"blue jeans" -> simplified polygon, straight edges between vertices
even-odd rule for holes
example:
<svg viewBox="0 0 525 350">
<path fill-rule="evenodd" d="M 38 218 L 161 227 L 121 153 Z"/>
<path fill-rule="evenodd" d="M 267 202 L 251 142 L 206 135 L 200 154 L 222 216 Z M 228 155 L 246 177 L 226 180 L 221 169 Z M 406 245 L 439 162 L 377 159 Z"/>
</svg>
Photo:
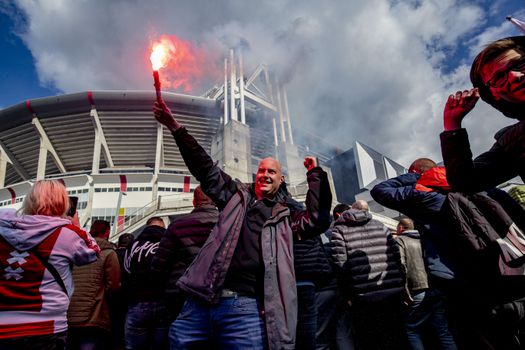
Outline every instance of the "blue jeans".
<svg viewBox="0 0 525 350">
<path fill-rule="evenodd" d="M 417 350 L 423 350 L 425 349 L 423 340 L 421 336 L 421 327 L 427 320 L 431 322 L 433 329 L 436 334 L 441 349 L 446 350 L 456 350 L 456 345 L 448 327 L 448 323 L 445 314 L 445 309 L 442 295 L 435 290 L 432 289 L 412 294 L 413 303 L 405 309 L 405 326 L 408 340 L 412 349 Z"/>
<path fill-rule="evenodd" d="M 241 296 L 220 298 L 217 304 L 210 305 L 189 297 L 180 314 L 171 326 L 169 331 L 170 349 L 211 349 L 216 348 L 220 349 L 237 350 L 267 349 L 267 345 L 265 324 L 261 313 L 262 309 L 260 303 L 256 298 Z"/>
<path fill-rule="evenodd" d="M 316 350 L 328 350 L 332 349 L 345 350 L 353 350 L 357 348 L 354 343 L 353 328 L 349 307 L 347 303 L 341 296 L 337 288 L 332 289 L 326 289 L 316 293 L 317 324 L 316 345 Z"/>
<path fill-rule="evenodd" d="M 298 282 L 297 285 L 298 309 L 298 320 L 296 334 L 296 344 L 295 348 L 299 350 L 314 350 L 316 346 L 317 317 L 316 302 L 315 298 L 316 296 L 315 285 L 311 282 Z"/>
<path fill-rule="evenodd" d="M 129 304 L 125 325 L 125 345 L 126 349 L 168 349 L 168 332 L 170 319 L 168 311 L 164 303 L 160 302 L 141 302 Z"/>
</svg>

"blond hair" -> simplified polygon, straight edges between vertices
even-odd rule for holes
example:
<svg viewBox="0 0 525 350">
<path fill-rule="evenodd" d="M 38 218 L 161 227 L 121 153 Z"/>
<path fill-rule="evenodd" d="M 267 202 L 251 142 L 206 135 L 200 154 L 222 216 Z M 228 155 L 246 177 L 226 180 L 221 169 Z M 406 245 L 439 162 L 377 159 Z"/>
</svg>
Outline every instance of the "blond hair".
<svg viewBox="0 0 525 350">
<path fill-rule="evenodd" d="M 26 196 L 23 203 L 22 209 L 22 213 L 28 215 L 39 215 L 64 217 L 69 207 L 69 198 L 65 186 L 60 181 L 54 180 L 42 180 L 36 182 Z"/>
</svg>

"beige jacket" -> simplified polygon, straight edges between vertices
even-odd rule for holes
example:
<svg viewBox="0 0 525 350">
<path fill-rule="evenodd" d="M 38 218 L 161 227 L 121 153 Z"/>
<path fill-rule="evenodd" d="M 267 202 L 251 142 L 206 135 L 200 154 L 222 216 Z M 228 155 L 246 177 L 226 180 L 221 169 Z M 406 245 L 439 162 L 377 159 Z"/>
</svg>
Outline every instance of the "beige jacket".
<svg viewBox="0 0 525 350">
<path fill-rule="evenodd" d="M 120 288 L 121 278 L 121 274 L 120 267 L 117 255 L 112 245 L 106 239 L 95 238 L 101 250 L 100 258 L 95 262 L 91 264 L 82 266 L 75 266 L 73 270 L 74 292 L 72 296 L 68 312 L 68 323 L 70 328 L 81 327 L 98 327 L 110 332 L 110 317 L 108 303 L 108 298 Z"/>
</svg>

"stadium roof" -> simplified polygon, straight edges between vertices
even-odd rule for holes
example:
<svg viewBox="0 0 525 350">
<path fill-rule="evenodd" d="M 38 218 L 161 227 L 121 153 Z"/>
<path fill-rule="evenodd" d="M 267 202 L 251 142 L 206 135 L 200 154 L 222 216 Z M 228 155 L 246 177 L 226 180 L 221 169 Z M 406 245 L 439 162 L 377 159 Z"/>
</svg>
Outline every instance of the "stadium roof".
<svg viewBox="0 0 525 350">
<path fill-rule="evenodd" d="M 100 168 L 123 169 L 154 169 L 157 146 L 157 132 L 158 124 L 153 117 L 152 109 L 156 93 L 148 91 L 88 91 L 78 93 L 30 100 L 0 110 L 0 152 L 8 162 L 5 180 L 6 185 L 36 178 L 41 147 L 42 142 L 47 150 L 46 175 L 81 172 L 92 172 L 96 136 L 101 140 Z M 207 151 L 210 151 L 212 137 L 219 129 L 222 113 L 219 101 L 212 99 L 165 92 L 162 96 L 174 114 Z M 178 149 L 169 131 L 163 127 L 161 169 L 186 170 Z"/>
</svg>

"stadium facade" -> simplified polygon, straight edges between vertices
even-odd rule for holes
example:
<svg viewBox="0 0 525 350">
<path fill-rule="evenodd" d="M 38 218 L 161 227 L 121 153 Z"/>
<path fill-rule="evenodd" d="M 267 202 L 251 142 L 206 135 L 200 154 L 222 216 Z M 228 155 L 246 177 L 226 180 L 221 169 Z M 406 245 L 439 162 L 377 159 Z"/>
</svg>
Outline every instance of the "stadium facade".
<svg viewBox="0 0 525 350">
<path fill-rule="evenodd" d="M 31 100 L 11 106 L 0 111 L 0 207 L 20 208 L 23 199 L 36 180 L 55 177 L 65 184 L 69 194 L 79 198 L 78 210 L 82 226 L 89 226 L 94 219 L 104 219 L 113 223 L 112 240 L 123 232 L 134 232 L 152 215 L 171 216 L 189 212 L 192 208 L 192 192 L 198 183 L 190 174 L 169 131 L 155 121 L 151 110 L 156 94 L 152 91 L 88 91 L 77 93 Z M 316 150 L 304 145 L 296 145 L 288 105 L 286 90 L 275 82 L 266 66 L 261 65 L 248 77 L 244 76 L 242 66 L 232 65 L 225 61 L 224 85 L 209 90 L 204 96 L 192 96 L 163 92 L 164 99 L 174 114 L 220 166 L 232 176 L 246 182 L 251 182 L 259 162 L 263 157 L 272 156 L 281 161 L 290 191 L 297 200 L 303 200 L 307 189 L 302 159 L 306 154 L 318 156 L 323 167 L 331 174 L 330 164 L 340 164 L 336 161 L 328 162 L 336 152 L 332 149 Z M 358 187 L 366 190 L 368 179 L 377 166 L 369 162 L 367 156 L 373 152 L 375 159 L 388 160 L 366 146 L 357 144 L 367 152 L 354 151 L 357 172 L 345 177 L 347 182 L 356 182 Z M 379 218 L 393 228 L 396 222 L 386 217 Z M 388 170 L 375 178 L 382 179 L 395 174 Z M 403 167 L 394 164 L 395 173 L 403 172 Z M 232 52 L 229 63 L 236 61 Z M 334 205 L 337 198 L 334 192 Z"/>
</svg>

